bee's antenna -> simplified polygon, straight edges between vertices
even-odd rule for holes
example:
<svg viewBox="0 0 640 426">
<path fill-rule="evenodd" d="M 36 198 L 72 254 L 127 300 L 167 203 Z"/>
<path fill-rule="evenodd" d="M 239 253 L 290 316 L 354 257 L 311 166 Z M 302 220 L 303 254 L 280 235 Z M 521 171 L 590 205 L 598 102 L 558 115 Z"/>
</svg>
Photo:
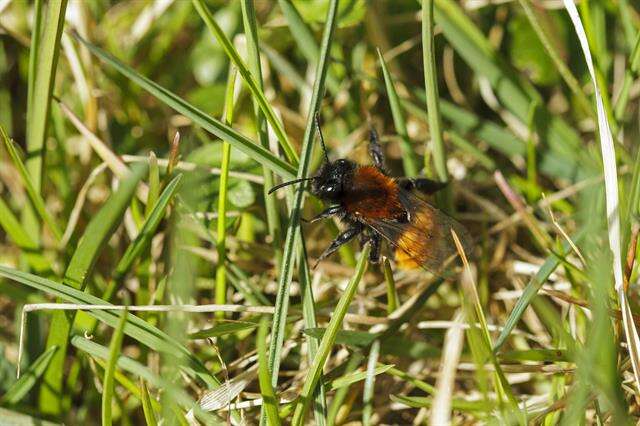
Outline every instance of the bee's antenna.
<svg viewBox="0 0 640 426">
<path fill-rule="evenodd" d="M 319 113 L 316 111 L 314 115 L 315 123 L 319 136 L 319 137 L 322 147 L 325 159 L 327 163 L 330 163 L 324 139 L 321 128 L 320 123 Z"/>
<path fill-rule="evenodd" d="M 275 191 L 283 187 L 293 184 L 305 181 L 314 179 L 314 177 L 309 177 L 305 178 L 302 178 L 289 181 L 281 183 L 272 187 L 268 192 L 268 194 L 272 194 Z"/>
</svg>

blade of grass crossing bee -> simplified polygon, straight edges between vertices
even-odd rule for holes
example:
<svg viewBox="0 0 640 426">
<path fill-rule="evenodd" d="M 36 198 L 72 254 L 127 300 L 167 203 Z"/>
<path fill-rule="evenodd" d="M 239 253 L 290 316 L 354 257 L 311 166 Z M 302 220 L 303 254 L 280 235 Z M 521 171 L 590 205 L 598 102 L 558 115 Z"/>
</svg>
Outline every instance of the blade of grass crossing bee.
<svg viewBox="0 0 640 426">
<path fill-rule="evenodd" d="M 360 255 L 356 268 L 355 274 L 348 283 L 332 315 L 317 352 L 309 371 L 307 378 L 304 383 L 300 396 L 296 405 L 292 421 L 292 425 L 297 426 L 304 424 L 304 420 L 307 409 L 311 401 L 311 397 L 320 378 L 324 364 L 332 348 L 345 316 L 368 264 L 367 260 L 371 249 L 369 245 L 366 245 Z"/>
<path fill-rule="evenodd" d="M 285 326 L 288 309 L 290 287 L 292 279 L 297 247 L 300 243 L 300 234 L 299 230 L 300 212 L 304 198 L 304 185 L 300 185 L 296 190 L 289 220 L 283 253 L 283 259 L 280 270 L 272 330 L 272 338 L 269 350 L 269 366 L 272 376 L 272 386 L 277 387 L 281 351 L 284 339 Z M 312 151 L 312 140 L 315 132 L 314 119 L 314 113 L 319 110 L 324 92 L 324 87 L 329 61 L 329 50 L 336 24 L 338 0 L 331 0 L 324 29 L 319 58 L 316 71 L 316 79 L 309 108 L 309 113 L 302 145 L 299 168 L 296 178 L 304 178 L 308 176 L 310 160 Z"/>
</svg>

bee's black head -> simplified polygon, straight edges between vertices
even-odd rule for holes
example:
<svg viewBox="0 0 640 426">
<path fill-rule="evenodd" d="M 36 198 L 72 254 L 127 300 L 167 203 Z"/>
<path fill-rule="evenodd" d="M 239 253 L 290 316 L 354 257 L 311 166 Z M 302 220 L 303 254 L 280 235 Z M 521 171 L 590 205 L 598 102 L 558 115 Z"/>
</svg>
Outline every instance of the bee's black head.
<svg viewBox="0 0 640 426">
<path fill-rule="evenodd" d="M 319 198 L 332 201 L 336 201 L 340 199 L 343 194 L 345 189 L 349 184 L 356 166 L 355 163 L 345 159 L 340 159 L 333 162 L 328 162 L 323 165 L 316 176 L 312 180 L 311 193 Z"/>
<path fill-rule="evenodd" d="M 328 154 L 324 141 L 320 125 L 318 112 L 314 117 L 325 161 L 323 165 L 316 176 L 312 177 L 301 178 L 282 183 L 273 187 L 269 190 L 269 194 L 285 186 L 310 180 L 312 180 L 311 193 L 321 199 L 332 201 L 338 201 L 342 196 L 346 187 L 350 184 L 356 164 L 346 159 L 339 159 L 332 163 L 329 159 Z"/>
</svg>

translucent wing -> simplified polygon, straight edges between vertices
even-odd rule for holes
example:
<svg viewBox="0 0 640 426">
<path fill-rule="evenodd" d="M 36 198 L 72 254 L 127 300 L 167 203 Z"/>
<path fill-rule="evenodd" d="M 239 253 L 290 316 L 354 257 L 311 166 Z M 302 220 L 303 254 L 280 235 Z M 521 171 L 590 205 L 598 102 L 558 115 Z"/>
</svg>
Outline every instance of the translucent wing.
<svg viewBox="0 0 640 426">
<path fill-rule="evenodd" d="M 408 215 L 408 220 L 401 221 L 368 219 L 364 218 L 364 222 L 385 238 L 395 249 L 395 258 L 401 268 L 412 268 L 421 267 L 438 274 L 448 262 L 457 252 L 451 232 L 452 228 L 459 238 L 466 253 L 470 256 L 471 243 L 469 235 L 464 226 L 430 205 L 425 201 L 408 191 L 400 190 L 399 198 Z"/>
</svg>

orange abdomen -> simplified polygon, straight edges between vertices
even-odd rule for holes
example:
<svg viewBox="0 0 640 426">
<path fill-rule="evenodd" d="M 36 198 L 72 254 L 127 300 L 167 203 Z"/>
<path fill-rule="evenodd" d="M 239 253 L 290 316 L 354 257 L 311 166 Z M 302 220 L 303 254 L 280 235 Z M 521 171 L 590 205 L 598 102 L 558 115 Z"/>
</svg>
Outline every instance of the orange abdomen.
<svg viewBox="0 0 640 426">
<path fill-rule="evenodd" d="M 381 172 L 375 166 L 363 166 L 356 169 L 352 178 L 351 187 L 346 190 L 342 201 L 347 211 L 352 214 L 358 216 L 371 219 L 391 219 L 399 217 L 405 213 L 398 197 L 398 187 L 395 181 Z"/>
</svg>

